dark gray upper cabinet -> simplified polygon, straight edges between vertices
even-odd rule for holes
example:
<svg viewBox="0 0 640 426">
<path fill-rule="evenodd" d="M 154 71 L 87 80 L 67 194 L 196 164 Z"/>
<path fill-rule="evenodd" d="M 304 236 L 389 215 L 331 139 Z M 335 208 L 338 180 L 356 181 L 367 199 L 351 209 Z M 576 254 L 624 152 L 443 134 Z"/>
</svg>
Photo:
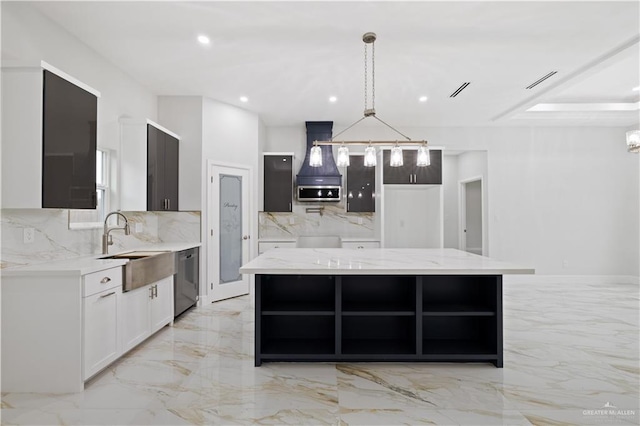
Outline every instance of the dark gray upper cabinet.
<svg viewBox="0 0 640 426">
<path fill-rule="evenodd" d="M 390 167 L 390 150 L 383 150 L 383 184 L 442 184 L 442 150 L 431 150 L 430 152 L 430 161 L 432 163 L 428 166 L 420 167 L 416 166 L 417 154 L 417 150 L 403 150 L 403 166 L 395 167 Z"/>
<path fill-rule="evenodd" d="M 292 212 L 293 188 L 293 155 L 278 155 L 264 154 L 264 212 Z"/>
<path fill-rule="evenodd" d="M 347 200 L 347 212 L 375 212 L 375 167 L 364 167 L 364 155 L 352 155 L 350 158 L 350 164 L 347 168 L 347 188 L 346 192 Z"/>
<path fill-rule="evenodd" d="M 179 148 L 177 139 L 147 123 L 147 211 L 178 211 L 178 155 Z"/>
<path fill-rule="evenodd" d="M 44 70 L 43 81 L 43 118 L 42 139 L 43 143 L 42 182 L 42 208 L 95 209 L 97 204 L 96 193 L 96 144 L 97 98 L 94 94 L 88 92 L 51 72 Z"/>
</svg>

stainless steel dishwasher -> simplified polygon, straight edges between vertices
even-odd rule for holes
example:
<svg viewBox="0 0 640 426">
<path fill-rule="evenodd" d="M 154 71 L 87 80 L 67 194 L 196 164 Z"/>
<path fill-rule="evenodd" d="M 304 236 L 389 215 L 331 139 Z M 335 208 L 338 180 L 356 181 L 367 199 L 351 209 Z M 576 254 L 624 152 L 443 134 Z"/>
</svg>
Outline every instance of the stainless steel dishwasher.
<svg viewBox="0 0 640 426">
<path fill-rule="evenodd" d="M 199 247 L 181 251 L 176 254 L 176 273 L 174 277 L 174 316 L 176 317 L 197 303 L 199 295 Z"/>
</svg>

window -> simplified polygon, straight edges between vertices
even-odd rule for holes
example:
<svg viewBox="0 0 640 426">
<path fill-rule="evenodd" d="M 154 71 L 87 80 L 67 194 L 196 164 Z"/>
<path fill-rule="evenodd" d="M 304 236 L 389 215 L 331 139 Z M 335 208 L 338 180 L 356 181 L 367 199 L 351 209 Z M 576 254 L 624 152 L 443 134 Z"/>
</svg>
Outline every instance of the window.
<svg viewBox="0 0 640 426">
<path fill-rule="evenodd" d="M 69 210 L 69 229 L 77 229 L 98 228 L 103 226 L 103 222 L 109 207 L 109 155 L 108 151 L 101 149 L 97 149 L 96 154 L 96 179 L 97 207 L 93 210 Z"/>
</svg>

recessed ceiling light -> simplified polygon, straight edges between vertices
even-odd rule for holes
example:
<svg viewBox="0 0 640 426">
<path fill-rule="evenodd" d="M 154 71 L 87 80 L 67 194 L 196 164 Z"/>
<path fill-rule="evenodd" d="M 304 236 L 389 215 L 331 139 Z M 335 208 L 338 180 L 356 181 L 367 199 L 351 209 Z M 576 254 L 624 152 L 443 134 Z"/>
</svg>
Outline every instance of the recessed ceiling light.
<svg viewBox="0 0 640 426">
<path fill-rule="evenodd" d="M 337 101 L 337 97 L 336 96 L 332 96 L 330 97 L 329 98 L 329 102 L 334 103 Z"/>
<path fill-rule="evenodd" d="M 210 38 L 204 35 L 199 35 L 197 38 L 198 41 L 202 44 L 206 45 L 210 44 Z"/>
<path fill-rule="evenodd" d="M 420 102 L 426 102 L 428 98 L 426 97 L 428 96 L 421 96 L 419 99 Z"/>
<path fill-rule="evenodd" d="M 248 102 L 248 97 L 244 96 L 242 96 L 238 99 L 240 99 L 240 101 L 245 103 Z"/>
<path fill-rule="evenodd" d="M 640 86 L 636 86 L 638 87 L 635 87 L 631 90 L 636 91 L 640 91 Z"/>
</svg>

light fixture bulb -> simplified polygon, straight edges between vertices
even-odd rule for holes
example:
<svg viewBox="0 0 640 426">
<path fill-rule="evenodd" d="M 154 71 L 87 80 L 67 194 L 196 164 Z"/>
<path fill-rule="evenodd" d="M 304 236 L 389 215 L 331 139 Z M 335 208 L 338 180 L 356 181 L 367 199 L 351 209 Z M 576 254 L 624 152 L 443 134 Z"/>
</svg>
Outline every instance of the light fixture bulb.
<svg viewBox="0 0 640 426">
<path fill-rule="evenodd" d="M 310 150 L 309 165 L 312 167 L 321 167 L 322 165 L 322 152 L 320 146 L 315 145 L 317 146 L 313 146 Z"/>
<path fill-rule="evenodd" d="M 199 35 L 197 38 L 198 42 L 199 42 L 204 45 L 206 45 L 210 44 L 210 38 L 204 35 Z"/>
<path fill-rule="evenodd" d="M 375 167 L 377 162 L 376 157 L 376 152 L 374 147 L 373 146 L 369 146 L 365 149 L 364 162 L 364 166 L 367 167 Z"/>
<path fill-rule="evenodd" d="M 430 164 L 430 154 L 429 149 L 427 146 L 423 145 L 418 148 L 417 155 L 417 161 L 416 165 L 420 167 L 429 166 Z"/>
<path fill-rule="evenodd" d="M 626 140 L 629 152 L 640 153 L 640 130 L 634 130 L 626 132 Z"/>
<path fill-rule="evenodd" d="M 347 147 L 343 145 L 338 148 L 337 161 L 337 166 L 340 167 L 346 167 L 350 165 L 349 155 L 349 151 Z"/>
<path fill-rule="evenodd" d="M 396 144 L 391 150 L 390 162 L 390 166 L 393 167 L 399 167 L 403 165 L 403 156 L 401 147 Z"/>
</svg>

